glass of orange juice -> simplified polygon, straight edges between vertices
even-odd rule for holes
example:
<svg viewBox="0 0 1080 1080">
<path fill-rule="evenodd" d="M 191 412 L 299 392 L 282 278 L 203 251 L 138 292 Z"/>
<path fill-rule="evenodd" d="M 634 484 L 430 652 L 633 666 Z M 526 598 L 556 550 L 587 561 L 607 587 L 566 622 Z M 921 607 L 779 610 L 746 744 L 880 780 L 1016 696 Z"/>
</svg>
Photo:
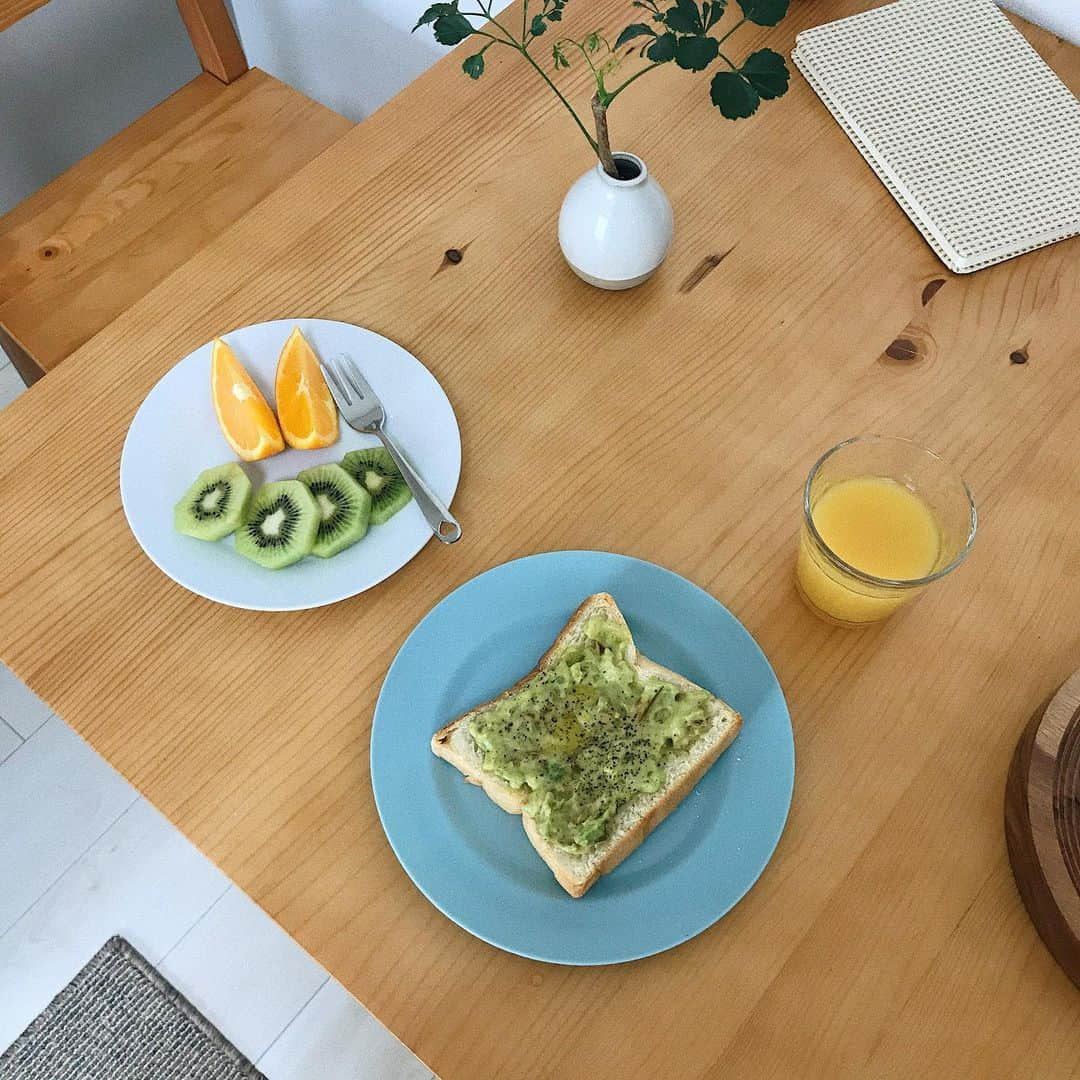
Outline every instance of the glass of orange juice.
<svg viewBox="0 0 1080 1080">
<path fill-rule="evenodd" d="M 907 439 L 871 435 L 849 439 L 828 450 L 812 467 L 804 488 L 804 516 L 796 572 L 797 590 L 813 612 L 835 624 L 857 628 L 886 618 L 958 566 L 971 549 L 977 528 L 977 513 L 970 490 L 959 474 L 936 454 Z"/>
</svg>

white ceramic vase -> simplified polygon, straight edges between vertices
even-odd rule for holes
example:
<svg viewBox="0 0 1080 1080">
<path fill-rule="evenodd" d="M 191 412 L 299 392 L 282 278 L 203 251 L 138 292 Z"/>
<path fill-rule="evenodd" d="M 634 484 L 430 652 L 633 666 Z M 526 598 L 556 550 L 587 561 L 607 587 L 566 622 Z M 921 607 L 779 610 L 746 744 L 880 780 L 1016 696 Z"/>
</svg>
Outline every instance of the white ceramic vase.
<svg viewBox="0 0 1080 1080">
<path fill-rule="evenodd" d="M 665 259 L 673 238 L 673 216 L 670 203 L 661 187 L 650 175 L 644 162 L 633 154 L 619 152 L 613 155 L 624 179 L 610 177 L 599 163 L 571 186 L 562 204 L 558 230 L 560 247 L 569 265 L 580 278 L 597 287 L 612 290 L 628 289 L 643 282 L 652 275 Z"/>
</svg>

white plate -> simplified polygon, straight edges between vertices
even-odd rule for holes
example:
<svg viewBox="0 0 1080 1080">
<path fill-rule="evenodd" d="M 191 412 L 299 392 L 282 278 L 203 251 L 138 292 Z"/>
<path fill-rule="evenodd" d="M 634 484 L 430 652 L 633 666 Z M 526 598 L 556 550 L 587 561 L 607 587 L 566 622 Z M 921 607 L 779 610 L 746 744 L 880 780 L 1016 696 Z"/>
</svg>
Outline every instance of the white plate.
<svg viewBox="0 0 1080 1080">
<path fill-rule="evenodd" d="M 218 426 L 210 393 L 211 342 L 178 362 L 150 391 L 131 423 L 121 456 L 120 483 L 123 506 L 132 532 L 149 558 L 175 582 L 203 597 L 232 606 L 256 610 L 298 610 L 326 605 L 356 595 L 388 577 L 412 559 L 433 536 L 414 500 L 384 525 L 372 528 L 362 541 L 328 560 L 309 557 L 284 570 L 268 571 L 235 552 L 231 538 L 211 544 L 179 534 L 173 528 L 173 506 L 203 469 L 236 460 Z M 460 433 L 451 404 L 433 375 L 407 350 L 370 330 L 330 320 L 294 319 L 255 324 L 223 335 L 271 403 L 278 355 L 293 326 L 299 326 L 321 359 L 347 353 L 357 363 L 385 405 L 389 430 L 430 485 L 449 506 L 458 485 L 461 460 Z M 257 463 L 241 463 L 255 485 L 295 477 L 301 470 L 322 463 L 337 462 L 350 450 L 378 445 L 377 438 L 356 433 L 342 421 L 339 443 L 320 451 L 288 450 Z"/>
</svg>

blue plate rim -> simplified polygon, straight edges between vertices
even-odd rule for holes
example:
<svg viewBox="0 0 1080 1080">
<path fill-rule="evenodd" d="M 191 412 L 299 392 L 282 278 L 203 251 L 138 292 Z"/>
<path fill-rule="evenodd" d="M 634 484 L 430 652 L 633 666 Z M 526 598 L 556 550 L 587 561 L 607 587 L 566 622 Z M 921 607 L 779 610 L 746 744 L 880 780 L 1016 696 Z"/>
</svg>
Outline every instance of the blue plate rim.
<svg viewBox="0 0 1080 1080">
<path fill-rule="evenodd" d="M 555 549 L 527 554 L 491 566 L 458 585 L 438 598 L 412 628 L 399 647 L 385 674 L 374 708 L 369 741 L 369 777 L 376 809 L 384 835 L 399 865 L 413 885 L 440 914 L 470 935 L 503 952 L 537 962 L 570 967 L 600 967 L 634 962 L 678 948 L 708 930 L 732 911 L 758 882 L 772 860 L 789 821 L 793 799 L 796 763 L 794 732 L 786 696 L 767 655 L 747 628 L 718 598 L 693 581 L 663 565 L 621 552 L 597 549 Z M 515 565 L 556 557 L 598 556 L 610 556 L 672 576 L 706 600 L 723 610 L 740 629 L 750 647 L 754 650 L 775 684 L 791 734 L 787 770 L 790 780 L 785 796 L 786 805 L 759 871 L 727 906 L 707 922 L 663 945 L 609 959 L 570 959 L 545 955 L 541 951 L 512 946 L 497 940 L 465 919 L 450 913 L 413 873 L 387 827 L 373 760 L 374 745 L 381 707 L 393 674 L 412 640 L 447 600 L 491 575 L 507 571 Z"/>
</svg>

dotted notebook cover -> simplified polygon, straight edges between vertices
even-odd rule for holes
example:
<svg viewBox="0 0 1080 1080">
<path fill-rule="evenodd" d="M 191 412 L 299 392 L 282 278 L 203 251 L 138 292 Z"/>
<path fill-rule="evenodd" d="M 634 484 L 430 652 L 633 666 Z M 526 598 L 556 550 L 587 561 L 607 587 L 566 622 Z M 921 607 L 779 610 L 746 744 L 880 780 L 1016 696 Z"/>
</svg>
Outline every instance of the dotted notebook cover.
<svg viewBox="0 0 1080 1080">
<path fill-rule="evenodd" d="M 797 36 L 793 61 L 943 261 L 955 272 L 969 272 L 1080 232 L 1080 103 L 990 0 L 899 0 L 892 4 L 803 32 Z"/>
</svg>

